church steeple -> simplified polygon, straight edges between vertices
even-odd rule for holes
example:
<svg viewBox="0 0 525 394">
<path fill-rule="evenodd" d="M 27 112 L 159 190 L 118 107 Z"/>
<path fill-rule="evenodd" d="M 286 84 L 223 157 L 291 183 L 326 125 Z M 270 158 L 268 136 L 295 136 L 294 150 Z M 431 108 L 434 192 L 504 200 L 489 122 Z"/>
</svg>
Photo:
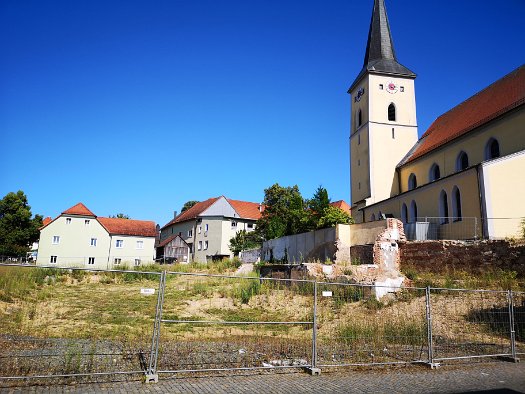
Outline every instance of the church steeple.
<svg viewBox="0 0 525 394">
<path fill-rule="evenodd" d="M 354 87 L 367 72 L 371 73 L 393 75 L 415 78 L 416 74 L 398 62 L 396 57 L 385 5 L 383 0 L 374 0 L 373 11 L 369 31 L 366 51 L 364 61 L 363 68 L 350 88 L 349 93 Z"/>
</svg>

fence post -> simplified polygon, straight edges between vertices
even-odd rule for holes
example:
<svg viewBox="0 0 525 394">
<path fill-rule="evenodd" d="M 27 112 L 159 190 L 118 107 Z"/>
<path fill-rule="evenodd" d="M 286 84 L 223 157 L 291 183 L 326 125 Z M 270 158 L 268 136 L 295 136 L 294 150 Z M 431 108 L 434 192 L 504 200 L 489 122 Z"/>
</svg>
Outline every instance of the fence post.
<svg viewBox="0 0 525 394">
<path fill-rule="evenodd" d="M 321 371 L 317 366 L 317 292 L 318 288 L 317 283 L 317 279 L 314 282 L 314 289 L 313 312 L 313 318 L 312 341 L 312 364 L 309 369 L 310 375 L 320 375 Z"/>
<path fill-rule="evenodd" d="M 426 286 L 426 310 L 427 332 L 428 356 L 428 364 L 432 370 L 433 368 L 439 367 L 439 363 L 434 363 L 433 349 L 432 326 L 432 316 L 431 307 L 430 290 L 430 286 Z"/>
<path fill-rule="evenodd" d="M 515 324 L 514 323 L 514 312 L 513 291 L 509 289 L 508 294 L 508 301 L 509 317 L 510 333 L 512 361 L 517 362 L 519 362 L 519 358 L 517 358 L 516 351 Z"/>
<path fill-rule="evenodd" d="M 162 271 L 159 280 L 159 288 L 157 300 L 156 311 L 152 336 L 150 355 L 149 366 L 148 370 L 146 371 L 145 378 L 146 383 L 157 383 L 158 381 L 157 367 L 159 347 L 160 330 L 162 315 L 162 311 L 164 300 L 164 295 L 166 280 L 166 271 Z"/>
</svg>

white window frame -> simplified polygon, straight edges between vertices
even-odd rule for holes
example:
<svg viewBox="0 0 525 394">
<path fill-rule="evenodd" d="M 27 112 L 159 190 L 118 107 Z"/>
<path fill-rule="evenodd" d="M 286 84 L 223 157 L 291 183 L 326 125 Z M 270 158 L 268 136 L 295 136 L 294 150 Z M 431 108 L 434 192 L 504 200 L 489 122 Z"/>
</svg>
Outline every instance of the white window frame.
<svg viewBox="0 0 525 394">
<path fill-rule="evenodd" d="M 114 265 L 120 265 L 122 261 L 122 259 L 120 258 L 114 258 Z"/>
<path fill-rule="evenodd" d="M 209 244 L 207 240 L 205 240 L 204 243 L 204 250 L 207 250 L 209 246 Z"/>
<path fill-rule="evenodd" d="M 97 238 L 91 238 L 90 242 L 90 246 L 92 247 L 96 247 L 97 245 Z"/>
<path fill-rule="evenodd" d="M 65 222 L 67 225 L 71 224 L 71 218 L 66 218 Z"/>
<path fill-rule="evenodd" d="M 95 257 L 88 257 L 88 265 L 94 265 L 95 263 Z"/>
<path fill-rule="evenodd" d="M 60 236 L 56 235 L 54 235 L 52 239 L 52 244 L 54 245 L 58 245 L 60 242 Z"/>
<path fill-rule="evenodd" d="M 233 221 L 232 219 L 231 224 L 231 228 L 233 229 L 235 228 L 236 230 L 237 226 L 237 221 Z"/>
<path fill-rule="evenodd" d="M 119 249 L 123 248 L 123 246 L 124 240 L 122 239 L 116 239 L 115 248 L 119 248 Z"/>
<path fill-rule="evenodd" d="M 202 250 L 202 241 L 198 241 L 198 249 L 199 251 Z"/>
<path fill-rule="evenodd" d="M 256 226 L 252 223 L 247 223 L 247 228 L 250 229 L 254 229 L 255 227 L 253 226 Z"/>
<path fill-rule="evenodd" d="M 202 225 L 199 225 L 198 228 L 198 233 L 200 234 L 202 230 Z"/>
<path fill-rule="evenodd" d="M 188 235 L 186 236 L 191 237 L 193 236 L 193 230 L 191 229 L 189 230 L 188 231 Z"/>
<path fill-rule="evenodd" d="M 144 247 L 144 242 L 141 240 L 137 240 L 136 243 L 136 249 L 143 249 Z"/>
<path fill-rule="evenodd" d="M 86 219 L 84 223 L 86 225 L 84 226 L 89 226 L 90 224 L 90 220 L 88 219 Z"/>
<path fill-rule="evenodd" d="M 134 266 L 140 266 L 141 264 L 141 260 L 140 258 L 136 258 L 134 261 Z"/>
<path fill-rule="evenodd" d="M 56 264 L 57 262 L 57 257 L 56 255 L 52 255 L 51 257 L 50 255 L 50 263 L 52 264 Z"/>
</svg>

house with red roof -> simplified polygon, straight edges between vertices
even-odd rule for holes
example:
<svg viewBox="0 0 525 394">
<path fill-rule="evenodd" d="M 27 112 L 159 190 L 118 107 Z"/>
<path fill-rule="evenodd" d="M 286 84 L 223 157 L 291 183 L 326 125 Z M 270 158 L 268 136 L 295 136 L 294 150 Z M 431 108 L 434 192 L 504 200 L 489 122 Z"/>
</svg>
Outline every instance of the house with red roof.
<svg viewBox="0 0 525 394">
<path fill-rule="evenodd" d="M 352 215 L 357 222 L 368 222 L 387 217 L 396 217 L 406 223 L 405 230 L 411 238 L 417 237 L 417 227 L 432 226 L 434 236 L 440 239 L 501 238 L 518 235 L 520 222 L 525 216 L 525 92 L 525 65 L 519 67 L 437 118 L 418 140 L 416 113 L 415 84 L 416 74 L 398 62 L 394 48 L 384 0 L 375 0 L 370 25 L 363 67 L 347 92 L 351 95 L 350 161 L 351 165 L 351 203 Z"/>
<path fill-rule="evenodd" d="M 191 261 L 204 262 L 225 258 L 230 258 L 234 256 L 229 247 L 229 243 L 238 231 L 243 230 L 250 232 L 255 230 L 257 220 L 261 217 L 262 206 L 258 203 L 230 199 L 223 196 L 208 199 L 198 203 L 189 209 L 183 212 L 161 228 L 160 238 L 157 249 L 157 258 L 174 258 L 169 250 L 165 247 L 176 235 L 188 245 Z"/>
<path fill-rule="evenodd" d="M 98 217 L 81 202 L 59 214 L 55 219 L 47 218 L 40 230 L 40 236 L 37 260 L 37 265 L 43 266 L 78 267 L 108 269 L 137 266 L 154 262 L 156 231 L 156 227 L 153 221 Z"/>
</svg>

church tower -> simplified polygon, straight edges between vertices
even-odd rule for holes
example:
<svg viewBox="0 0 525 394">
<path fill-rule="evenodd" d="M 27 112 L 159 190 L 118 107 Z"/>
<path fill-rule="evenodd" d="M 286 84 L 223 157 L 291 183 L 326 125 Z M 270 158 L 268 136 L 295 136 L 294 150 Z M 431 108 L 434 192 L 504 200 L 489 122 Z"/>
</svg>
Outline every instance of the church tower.
<svg viewBox="0 0 525 394">
<path fill-rule="evenodd" d="M 418 135 L 416 117 L 415 89 L 414 82 L 416 75 L 397 61 L 390 30 L 384 0 L 374 0 L 374 4 L 363 67 L 348 91 L 351 96 L 350 157 L 351 175 L 351 202 L 354 218 L 359 222 L 363 220 L 355 212 L 360 208 L 386 199 L 399 193 L 399 186 L 396 171 L 396 166 L 416 143 Z"/>
</svg>

